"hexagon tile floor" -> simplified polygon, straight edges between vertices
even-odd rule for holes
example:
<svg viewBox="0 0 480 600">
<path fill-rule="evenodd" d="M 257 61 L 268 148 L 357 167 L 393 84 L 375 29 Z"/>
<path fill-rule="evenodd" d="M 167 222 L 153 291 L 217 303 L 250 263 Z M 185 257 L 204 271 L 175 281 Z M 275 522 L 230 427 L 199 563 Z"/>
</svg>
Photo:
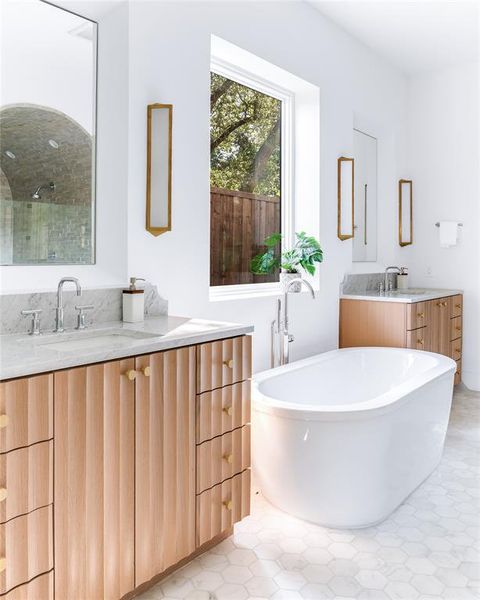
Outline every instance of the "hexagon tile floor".
<svg viewBox="0 0 480 600">
<path fill-rule="evenodd" d="M 139 597 L 143 600 L 177 599 L 196 600 L 258 600 L 262 598 L 277 600 L 367 599 L 448 600 L 480 599 L 480 551 L 479 516 L 480 492 L 478 484 L 480 439 L 478 427 L 480 414 L 480 394 L 464 390 L 456 392 L 444 456 L 440 467 L 387 520 L 377 526 L 366 529 L 349 531 L 331 530 L 293 518 L 275 509 L 258 494 L 253 495 L 252 515 L 236 526 L 234 535 Z"/>
</svg>

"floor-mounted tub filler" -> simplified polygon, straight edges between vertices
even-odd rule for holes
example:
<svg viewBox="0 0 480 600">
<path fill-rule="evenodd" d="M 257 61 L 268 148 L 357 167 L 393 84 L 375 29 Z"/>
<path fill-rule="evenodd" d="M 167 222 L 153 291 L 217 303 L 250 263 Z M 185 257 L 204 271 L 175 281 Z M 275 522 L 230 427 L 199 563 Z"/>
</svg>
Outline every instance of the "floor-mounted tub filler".
<svg viewBox="0 0 480 600">
<path fill-rule="evenodd" d="M 279 508 L 297 517 L 334 528 L 360 528 L 380 522 L 399 506 L 433 471 L 441 459 L 450 412 L 456 363 L 452 359 L 436 354 L 413 350 L 389 348 L 349 348 L 329 352 L 258 374 L 253 382 L 253 458 L 258 483 L 266 498 Z"/>
</svg>

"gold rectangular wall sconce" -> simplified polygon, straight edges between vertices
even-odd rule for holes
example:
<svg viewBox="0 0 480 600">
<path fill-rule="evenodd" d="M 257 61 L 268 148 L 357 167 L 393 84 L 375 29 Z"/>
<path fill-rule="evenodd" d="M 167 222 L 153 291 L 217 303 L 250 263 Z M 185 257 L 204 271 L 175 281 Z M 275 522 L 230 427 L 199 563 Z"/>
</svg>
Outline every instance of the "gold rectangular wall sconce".
<svg viewBox="0 0 480 600">
<path fill-rule="evenodd" d="M 399 179 L 399 245 L 402 247 L 413 244 L 413 197 L 412 180 Z"/>
<path fill-rule="evenodd" d="M 146 230 L 156 236 L 171 230 L 171 206 L 172 184 L 172 122 L 173 104 L 150 104 L 147 108 L 147 174 L 146 197 Z"/>
<path fill-rule="evenodd" d="M 340 240 L 346 240 L 354 237 L 354 158 L 339 157 L 337 163 L 338 207 L 337 235 Z"/>
</svg>

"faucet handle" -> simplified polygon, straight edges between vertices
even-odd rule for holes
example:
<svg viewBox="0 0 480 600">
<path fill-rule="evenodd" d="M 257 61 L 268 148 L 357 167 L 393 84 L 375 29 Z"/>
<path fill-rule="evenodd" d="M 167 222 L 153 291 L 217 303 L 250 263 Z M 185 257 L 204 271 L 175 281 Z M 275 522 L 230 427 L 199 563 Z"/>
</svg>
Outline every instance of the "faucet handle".
<svg viewBox="0 0 480 600">
<path fill-rule="evenodd" d="M 41 333 L 40 328 L 40 318 L 39 316 L 43 309 L 29 309 L 27 310 L 22 310 L 21 313 L 24 316 L 31 316 L 32 318 L 31 324 L 31 328 L 28 335 L 38 335 Z"/>
<path fill-rule="evenodd" d="M 87 327 L 86 322 L 86 317 L 85 313 L 86 311 L 94 309 L 94 305 L 75 305 L 75 308 L 78 312 L 77 322 L 77 326 L 76 329 L 78 330 L 82 330 L 86 328 Z"/>
</svg>

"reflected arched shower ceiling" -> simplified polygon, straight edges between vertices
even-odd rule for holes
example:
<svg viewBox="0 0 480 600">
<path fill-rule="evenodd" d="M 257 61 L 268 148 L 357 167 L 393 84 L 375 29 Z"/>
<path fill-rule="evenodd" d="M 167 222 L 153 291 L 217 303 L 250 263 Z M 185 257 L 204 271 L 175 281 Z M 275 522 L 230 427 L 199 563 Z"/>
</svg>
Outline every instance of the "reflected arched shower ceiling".
<svg viewBox="0 0 480 600">
<path fill-rule="evenodd" d="M 13 200 L 18 201 L 88 205 L 92 203 L 93 196 L 92 183 L 92 137 L 75 121 L 63 113 L 47 107 L 27 104 L 7 105 L 0 109 L 0 167 L 8 180 Z M 41 191 L 42 200 L 32 200 L 32 193 L 40 186 L 47 186 L 51 182 L 55 182 L 55 190 L 45 189 Z M 15 158 L 8 157 L 7 152 L 13 154 Z"/>
</svg>

